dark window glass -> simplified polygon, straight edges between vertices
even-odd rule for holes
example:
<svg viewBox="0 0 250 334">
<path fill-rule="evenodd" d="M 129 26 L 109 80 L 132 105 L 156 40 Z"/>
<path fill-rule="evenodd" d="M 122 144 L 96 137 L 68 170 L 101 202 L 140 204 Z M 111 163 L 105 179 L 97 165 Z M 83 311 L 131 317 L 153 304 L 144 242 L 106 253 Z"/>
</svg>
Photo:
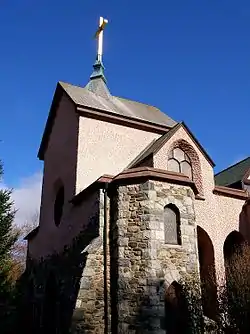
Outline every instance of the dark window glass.
<svg viewBox="0 0 250 334">
<path fill-rule="evenodd" d="M 164 219 L 165 239 L 165 243 L 170 244 L 181 244 L 180 223 L 180 219 L 179 210 L 173 205 L 169 205 L 164 208 Z"/>
<path fill-rule="evenodd" d="M 184 151 L 179 148 L 176 148 L 172 150 L 169 155 L 168 166 L 168 170 L 171 171 L 182 173 L 192 179 L 193 179 L 193 176 L 191 163 L 190 159 L 186 153 Z"/>
</svg>

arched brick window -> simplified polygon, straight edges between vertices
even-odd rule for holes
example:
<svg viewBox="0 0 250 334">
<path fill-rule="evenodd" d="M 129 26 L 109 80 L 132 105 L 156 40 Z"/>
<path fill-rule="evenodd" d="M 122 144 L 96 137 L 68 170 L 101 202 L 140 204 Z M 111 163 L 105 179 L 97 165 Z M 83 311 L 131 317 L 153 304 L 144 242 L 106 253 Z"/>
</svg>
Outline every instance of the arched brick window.
<svg viewBox="0 0 250 334">
<path fill-rule="evenodd" d="M 197 153 L 190 143 L 184 140 L 180 139 L 173 143 L 169 149 L 168 158 L 168 170 L 180 172 L 190 177 L 194 182 L 200 195 L 203 195 L 202 177 L 200 161 L 199 157 Z"/>
<path fill-rule="evenodd" d="M 57 191 L 55 200 L 54 205 L 54 221 L 56 226 L 59 226 L 62 217 L 64 204 L 64 187 L 62 184 Z"/>
<path fill-rule="evenodd" d="M 178 209 L 175 205 L 171 204 L 168 205 L 164 207 L 164 223 L 165 239 L 165 243 L 168 244 L 173 244 L 180 245 L 181 243 L 180 219 L 180 214 Z"/>
<path fill-rule="evenodd" d="M 177 147 L 172 150 L 169 155 L 168 165 L 168 169 L 171 171 L 182 173 L 193 179 L 193 175 L 192 170 L 191 161 L 189 157 L 181 148 Z"/>
</svg>

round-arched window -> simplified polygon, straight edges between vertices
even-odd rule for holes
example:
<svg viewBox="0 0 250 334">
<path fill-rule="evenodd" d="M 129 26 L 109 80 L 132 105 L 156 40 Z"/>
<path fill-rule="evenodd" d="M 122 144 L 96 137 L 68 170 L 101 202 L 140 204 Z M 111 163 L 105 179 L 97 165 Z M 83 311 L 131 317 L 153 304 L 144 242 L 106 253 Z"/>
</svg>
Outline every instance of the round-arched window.
<svg viewBox="0 0 250 334">
<path fill-rule="evenodd" d="M 56 226 L 60 226 L 59 225 L 61 221 L 63 211 L 64 201 L 64 188 L 62 185 L 58 190 L 56 196 L 54 204 L 54 221 Z"/>
</svg>

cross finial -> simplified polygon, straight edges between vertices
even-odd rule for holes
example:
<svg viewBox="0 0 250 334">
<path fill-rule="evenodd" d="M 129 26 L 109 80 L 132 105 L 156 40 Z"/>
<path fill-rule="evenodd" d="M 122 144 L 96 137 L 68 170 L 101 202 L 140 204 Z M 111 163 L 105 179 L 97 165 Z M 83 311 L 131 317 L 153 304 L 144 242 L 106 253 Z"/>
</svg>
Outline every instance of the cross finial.
<svg viewBox="0 0 250 334">
<path fill-rule="evenodd" d="M 103 18 L 104 17 L 100 17 L 99 23 L 99 27 L 94 37 L 98 39 L 98 43 L 97 60 L 98 62 L 102 63 L 103 47 L 103 31 L 105 26 L 108 22 L 108 20 Z"/>
</svg>

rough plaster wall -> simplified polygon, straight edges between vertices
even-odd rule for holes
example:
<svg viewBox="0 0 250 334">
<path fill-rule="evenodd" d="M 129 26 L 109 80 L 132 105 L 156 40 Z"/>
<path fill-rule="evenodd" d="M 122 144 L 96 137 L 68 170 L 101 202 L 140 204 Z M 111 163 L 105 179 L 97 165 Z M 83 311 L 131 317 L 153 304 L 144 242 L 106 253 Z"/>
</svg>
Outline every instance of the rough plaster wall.
<svg viewBox="0 0 250 334">
<path fill-rule="evenodd" d="M 239 230 L 239 215 L 244 201 L 226 197 L 219 196 L 213 194 L 214 184 L 214 174 L 213 169 L 205 157 L 192 140 L 184 128 L 180 128 L 170 139 L 154 157 L 154 167 L 163 169 L 167 169 L 168 153 L 170 148 L 175 141 L 183 139 L 193 146 L 199 157 L 201 166 L 202 176 L 202 181 L 205 200 L 196 200 L 195 202 L 196 224 L 202 227 L 209 235 L 213 243 L 215 252 L 215 257 L 217 272 L 218 273 L 224 265 L 223 252 L 223 244 L 228 234 L 234 230 Z"/>
<path fill-rule="evenodd" d="M 78 192 L 86 187 L 104 174 L 110 174 L 115 175 L 122 171 L 152 140 L 159 137 L 159 135 L 152 133 L 114 124 L 88 118 L 80 117 L 79 134 L 78 159 L 77 166 L 77 181 L 76 192 Z"/>
<path fill-rule="evenodd" d="M 99 207 L 99 193 L 96 192 L 91 195 L 82 202 L 80 206 L 75 207 L 68 203 L 65 204 L 65 208 L 63 213 L 63 217 L 60 225 L 56 227 L 52 218 L 50 220 L 50 225 L 46 224 L 43 228 L 41 227 L 36 237 L 29 242 L 29 253 L 33 259 L 37 259 L 41 257 L 46 257 L 54 252 L 59 253 L 63 251 L 65 245 L 70 245 L 73 239 L 82 231 L 87 227 L 91 219 L 95 217 L 98 213 Z"/>
<path fill-rule="evenodd" d="M 58 108 L 56 117 L 54 123 L 53 130 L 50 137 L 44 160 L 44 170 L 42 196 L 41 202 L 40 227 L 38 235 L 30 242 L 29 249 L 30 255 L 34 257 L 44 256 L 52 252 L 61 250 L 65 244 L 70 243 L 71 239 L 83 228 L 88 221 L 89 216 L 91 216 L 96 209 L 96 195 L 93 195 L 84 203 L 79 207 L 75 208 L 68 202 L 75 194 L 77 152 L 79 119 L 75 112 L 74 107 L 67 97 L 63 96 Z M 56 192 L 54 188 L 54 182 L 61 178 L 65 188 L 65 205 L 62 220 L 60 225 L 57 228 L 54 223 L 54 203 Z"/>
</svg>

